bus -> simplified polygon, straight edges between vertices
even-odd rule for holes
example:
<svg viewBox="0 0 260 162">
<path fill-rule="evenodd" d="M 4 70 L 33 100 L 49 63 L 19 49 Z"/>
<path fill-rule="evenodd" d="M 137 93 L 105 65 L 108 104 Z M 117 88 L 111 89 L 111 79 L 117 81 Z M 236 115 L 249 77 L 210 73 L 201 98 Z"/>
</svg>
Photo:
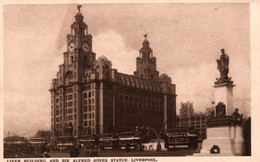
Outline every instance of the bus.
<svg viewBox="0 0 260 162">
<path fill-rule="evenodd" d="M 176 149 L 194 148 L 194 150 L 197 146 L 197 143 L 198 135 L 196 131 L 183 128 L 176 128 L 176 129 L 169 131 L 165 132 L 164 138 L 165 144 L 165 148 L 166 146 L 167 150 Z"/>
<path fill-rule="evenodd" d="M 100 148 L 102 151 L 105 150 L 114 150 L 118 149 L 118 138 L 114 136 L 111 134 L 105 134 L 101 135 L 101 136 L 99 140 L 100 144 Z"/>
<path fill-rule="evenodd" d="M 124 132 L 120 133 L 118 137 L 119 149 L 124 150 L 125 148 L 126 150 L 128 146 L 129 148 L 127 149 L 132 150 L 137 150 L 138 146 L 138 144 L 141 144 L 141 138 L 139 134 L 134 132 Z"/>
<path fill-rule="evenodd" d="M 87 149 L 93 149 L 97 145 L 94 137 L 90 135 L 88 136 L 82 137 L 79 141 L 80 146 L 84 149 L 84 148 Z"/>
</svg>

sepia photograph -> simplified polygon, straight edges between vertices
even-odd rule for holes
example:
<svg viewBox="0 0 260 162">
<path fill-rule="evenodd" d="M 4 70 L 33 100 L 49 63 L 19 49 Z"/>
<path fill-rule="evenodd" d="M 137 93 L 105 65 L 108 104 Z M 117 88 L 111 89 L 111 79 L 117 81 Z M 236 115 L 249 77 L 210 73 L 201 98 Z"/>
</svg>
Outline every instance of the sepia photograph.
<svg viewBox="0 0 260 162">
<path fill-rule="evenodd" d="M 3 114 L 2 147 L 4 160 L 27 159 L 39 159 L 62 158 L 95 161 L 127 162 L 142 161 L 163 161 L 159 158 L 190 157 L 217 157 L 236 156 L 251 157 L 251 143 L 252 85 L 252 44 L 250 3 L 161 3 L 89 3 L 19 4 L 2 4 L 2 30 L 3 102 Z"/>
</svg>

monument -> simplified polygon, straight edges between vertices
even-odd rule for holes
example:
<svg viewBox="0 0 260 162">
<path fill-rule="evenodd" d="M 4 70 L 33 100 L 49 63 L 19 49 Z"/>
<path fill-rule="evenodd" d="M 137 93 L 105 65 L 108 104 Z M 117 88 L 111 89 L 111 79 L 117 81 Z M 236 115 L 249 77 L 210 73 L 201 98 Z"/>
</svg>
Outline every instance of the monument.
<svg viewBox="0 0 260 162">
<path fill-rule="evenodd" d="M 221 49 L 222 54 L 221 55 L 219 60 L 217 60 L 217 65 L 218 63 L 217 69 L 218 69 L 220 73 L 220 77 L 216 79 L 215 86 L 214 84 L 215 92 L 215 103 L 223 102 L 226 106 L 226 115 L 231 115 L 233 111 L 233 87 L 236 85 L 233 85 L 233 81 L 230 80 L 233 78 L 229 77 L 228 78 L 229 66 L 229 56 L 226 54 L 224 49 Z"/>
<path fill-rule="evenodd" d="M 228 77 L 229 67 L 229 56 L 226 54 L 224 49 L 220 49 L 222 53 L 219 60 L 217 60 L 217 64 L 218 64 L 217 68 L 220 73 L 220 77 L 216 79 L 214 87 L 215 89 L 215 101 L 217 104 L 214 109 L 214 111 L 208 121 L 207 135 L 207 139 L 203 141 L 202 145 L 202 149 L 200 155 L 243 155 L 244 151 L 244 146 L 243 131 L 241 123 L 242 123 L 242 115 L 237 112 L 240 110 L 233 108 L 233 89 L 234 85 L 231 77 Z"/>
</svg>

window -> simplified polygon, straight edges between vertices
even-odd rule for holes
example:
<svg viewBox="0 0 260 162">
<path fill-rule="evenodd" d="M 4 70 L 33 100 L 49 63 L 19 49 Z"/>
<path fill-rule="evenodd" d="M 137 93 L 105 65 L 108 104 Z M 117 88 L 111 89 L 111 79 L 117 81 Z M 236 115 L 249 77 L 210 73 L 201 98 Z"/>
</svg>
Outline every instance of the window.
<svg viewBox="0 0 260 162">
<path fill-rule="evenodd" d="M 83 108 L 85 113 L 86 111 L 87 113 L 87 106 L 85 106 Z"/>
<path fill-rule="evenodd" d="M 68 120 L 72 120 L 73 116 L 71 115 L 69 115 L 68 118 Z"/>
<path fill-rule="evenodd" d="M 89 126 L 91 126 L 91 121 L 89 121 Z"/>
<path fill-rule="evenodd" d="M 69 88 L 67 89 L 68 93 L 71 93 L 73 90 L 73 88 Z"/>
<path fill-rule="evenodd" d="M 68 113 L 72 113 L 73 109 L 69 108 L 71 109 L 68 109 Z"/>
<path fill-rule="evenodd" d="M 88 126 L 88 122 L 86 121 L 84 121 L 84 126 Z"/>
<path fill-rule="evenodd" d="M 84 119 L 87 119 L 87 114 L 84 114 Z"/>
<path fill-rule="evenodd" d="M 68 102 L 68 107 L 71 107 L 72 106 L 72 102 Z"/>
<path fill-rule="evenodd" d="M 68 98 L 67 96 L 68 100 L 72 100 L 72 94 L 70 94 L 69 96 L 68 94 Z"/>
<path fill-rule="evenodd" d="M 91 118 L 91 113 L 89 113 L 89 118 Z"/>
</svg>

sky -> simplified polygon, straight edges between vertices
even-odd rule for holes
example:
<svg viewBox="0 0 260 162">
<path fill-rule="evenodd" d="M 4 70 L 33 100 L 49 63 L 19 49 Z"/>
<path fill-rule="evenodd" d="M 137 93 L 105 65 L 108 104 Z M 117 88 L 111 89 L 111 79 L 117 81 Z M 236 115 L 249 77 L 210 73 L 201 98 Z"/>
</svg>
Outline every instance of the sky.
<svg viewBox="0 0 260 162">
<path fill-rule="evenodd" d="M 216 61 L 221 55 L 220 49 L 224 48 L 230 59 L 229 69 L 229 75 L 236 85 L 233 90 L 234 94 L 234 107 L 239 108 L 241 113 L 248 117 L 251 111 L 250 100 L 250 16 L 249 5 L 245 3 L 241 4 L 222 3 L 188 4 L 83 4 L 81 10 L 90 33 L 93 37 L 93 51 L 99 56 L 104 55 L 112 62 L 112 66 L 120 72 L 131 74 L 136 70 L 136 59 L 144 39 L 143 34 L 148 33 L 148 39 L 154 55 L 157 59 L 157 69 L 161 74 L 165 73 L 172 78 L 172 82 L 176 85 L 177 101 L 177 113 L 179 113 L 180 102 L 192 101 L 195 112 L 204 112 L 206 107 L 211 107 L 214 100 L 214 82 L 219 75 Z M 8 132 L 25 136 L 34 135 L 37 130 L 50 130 L 50 94 L 49 90 L 52 78 L 56 77 L 59 65 L 63 63 L 63 54 L 66 50 L 66 36 L 70 31 L 70 26 L 74 21 L 74 17 L 77 12 L 76 5 L 64 5 L 4 5 L 3 10 L 3 28 L 4 104 L 4 134 Z"/>
</svg>

